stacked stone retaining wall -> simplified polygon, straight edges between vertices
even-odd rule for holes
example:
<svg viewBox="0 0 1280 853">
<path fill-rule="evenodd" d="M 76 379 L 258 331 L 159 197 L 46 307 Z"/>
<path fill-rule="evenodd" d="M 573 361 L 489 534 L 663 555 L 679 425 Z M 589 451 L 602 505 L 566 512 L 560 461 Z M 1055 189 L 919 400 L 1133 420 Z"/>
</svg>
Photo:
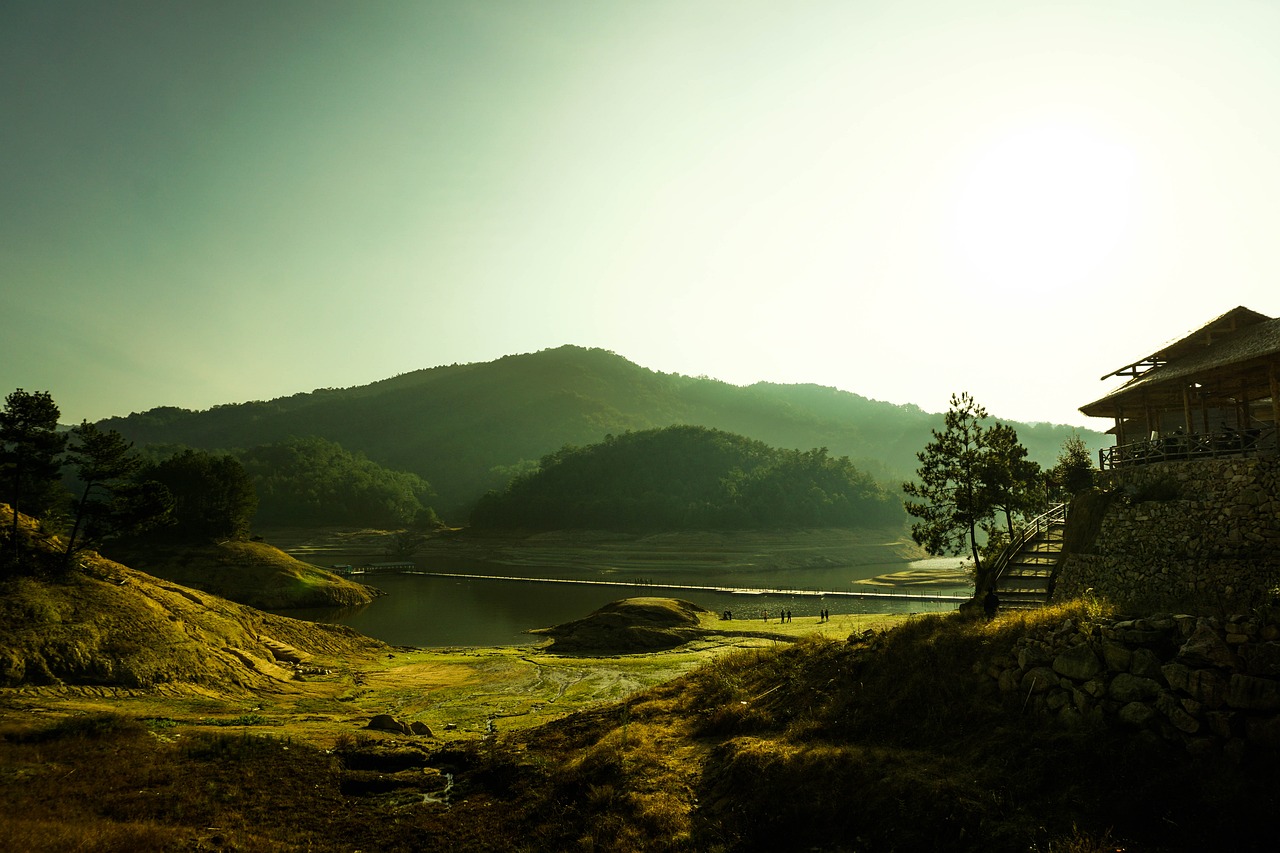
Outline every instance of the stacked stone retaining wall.
<svg viewBox="0 0 1280 853">
<path fill-rule="evenodd" d="M 1023 711 L 1040 715 L 1068 727 L 1115 727 L 1177 744 L 1196 754 L 1224 754 L 1238 760 L 1250 747 L 1280 748 L 1280 625 L 1273 616 L 1215 618 L 1165 614 L 1144 618 L 1078 624 L 1070 620 L 1020 639 L 1009 655 L 991 662 L 986 671 L 1003 690 L 1022 698 Z"/>
<path fill-rule="evenodd" d="M 1112 494 L 1094 541 L 1066 554 L 1054 591 L 1058 598 L 1078 597 L 1090 589 L 1127 610 L 1176 609 L 1200 613 L 1223 613 L 1256 605 L 1280 584 L 1280 458 L 1271 456 L 1158 463 L 1105 472 L 1101 486 Z"/>
</svg>

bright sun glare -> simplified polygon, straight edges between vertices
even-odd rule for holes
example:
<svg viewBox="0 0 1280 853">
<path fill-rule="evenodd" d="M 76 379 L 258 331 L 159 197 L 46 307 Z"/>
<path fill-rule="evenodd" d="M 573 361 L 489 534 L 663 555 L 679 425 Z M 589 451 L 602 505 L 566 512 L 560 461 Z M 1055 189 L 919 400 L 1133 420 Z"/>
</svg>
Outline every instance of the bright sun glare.
<svg viewBox="0 0 1280 853">
<path fill-rule="evenodd" d="M 979 283 L 998 292 L 1029 297 L 1051 286 L 1088 283 L 1084 280 L 1115 254 L 1130 234 L 1133 215 L 1136 168 L 1134 151 L 1083 126 L 1058 122 L 1044 122 L 1003 133 L 974 154 L 958 183 L 951 231 L 957 253 Z"/>
</svg>

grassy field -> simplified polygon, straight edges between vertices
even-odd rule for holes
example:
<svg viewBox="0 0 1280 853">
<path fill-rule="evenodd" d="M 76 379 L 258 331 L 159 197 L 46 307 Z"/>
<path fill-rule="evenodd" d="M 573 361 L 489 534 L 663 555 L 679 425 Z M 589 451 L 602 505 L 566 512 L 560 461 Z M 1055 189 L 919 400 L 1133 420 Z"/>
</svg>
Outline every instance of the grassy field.
<svg viewBox="0 0 1280 853">
<path fill-rule="evenodd" d="M 1113 732 L 1047 731 L 974 673 L 974 662 L 1009 650 L 1030 625 L 1088 618 L 1082 606 L 981 622 L 953 615 L 904 618 L 893 630 L 832 637 L 811 630 L 794 642 L 743 634 L 652 655 L 572 658 L 529 649 L 437 651 L 381 650 L 338 673 L 233 697 L 58 687 L 4 690 L 0 736 L 0 836 L 12 850 L 469 851 L 895 851 L 938 850 L 1082 853 L 1219 849 L 1264 850 L 1278 778 L 1274 760 L 1235 766 L 1180 754 Z M 438 736 L 418 737 L 362 729 L 375 711 L 430 722 Z M 830 635 L 861 626 L 829 626 Z"/>
</svg>

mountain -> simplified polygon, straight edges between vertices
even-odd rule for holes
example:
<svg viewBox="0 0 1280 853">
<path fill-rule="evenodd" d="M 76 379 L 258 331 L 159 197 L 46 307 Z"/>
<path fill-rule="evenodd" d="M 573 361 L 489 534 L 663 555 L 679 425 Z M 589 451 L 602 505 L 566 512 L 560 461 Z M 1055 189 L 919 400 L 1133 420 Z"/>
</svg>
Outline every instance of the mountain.
<svg viewBox="0 0 1280 853">
<path fill-rule="evenodd" d="M 742 387 L 711 379 L 656 372 L 606 350 L 566 346 L 534 353 L 507 356 L 491 362 L 426 368 L 367 385 L 341 389 L 322 389 L 273 400 L 221 405 L 201 412 L 166 406 L 101 422 L 139 444 L 176 444 L 211 450 L 243 449 L 312 435 L 337 443 L 386 467 L 416 474 L 430 483 L 439 497 L 435 505 L 448 520 L 464 515 L 486 490 L 504 488 L 513 474 L 531 469 L 540 458 L 567 445 L 592 445 L 613 434 L 684 424 L 716 428 L 787 449 L 827 448 L 833 456 L 849 456 L 856 467 L 891 484 L 914 475 L 917 453 L 930 438 L 930 428 L 941 428 L 943 418 L 912 405 L 896 405 L 823 386 L 762 383 Z M 1077 431 L 1092 450 L 1104 445 L 1102 434 L 1065 426 L 1011 422 L 1034 461 L 1052 465 L 1065 438 Z"/>
</svg>

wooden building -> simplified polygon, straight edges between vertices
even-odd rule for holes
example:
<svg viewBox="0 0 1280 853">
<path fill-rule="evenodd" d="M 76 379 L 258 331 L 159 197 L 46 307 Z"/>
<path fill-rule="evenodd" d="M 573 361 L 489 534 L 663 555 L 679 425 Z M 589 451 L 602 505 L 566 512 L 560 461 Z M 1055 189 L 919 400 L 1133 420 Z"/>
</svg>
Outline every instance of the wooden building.
<svg viewBox="0 0 1280 853">
<path fill-rule="evenodd" d="M 1102 450 L 1100 464 L 1105 469 L 1173 460 L 1277 453 L 1277 426 L 1280 422 L 1280 321 L 1239 306 L 1183 338 L 1101 378 L 1129 377 L 1126 383 L 1108 395 L 1079 409 L 1087 416 L 1113 418 L 1116 446 Z"/>
</svg>

